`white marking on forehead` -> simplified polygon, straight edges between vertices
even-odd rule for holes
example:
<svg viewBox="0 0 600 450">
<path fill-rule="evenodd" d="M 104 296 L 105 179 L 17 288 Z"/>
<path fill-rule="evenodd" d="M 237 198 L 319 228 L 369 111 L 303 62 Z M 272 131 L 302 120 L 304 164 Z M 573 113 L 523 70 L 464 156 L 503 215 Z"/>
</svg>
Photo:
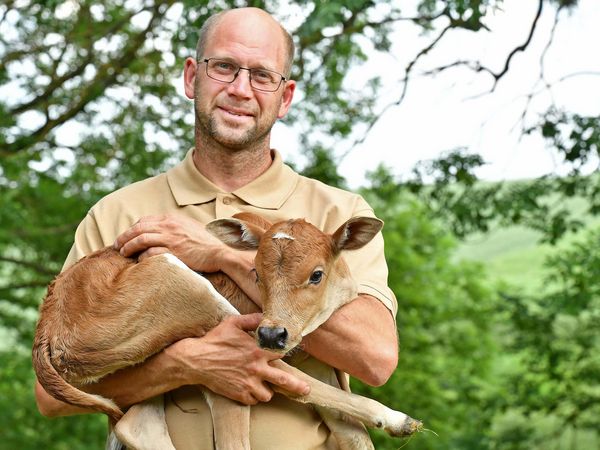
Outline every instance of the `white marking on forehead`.
<svg viewBox="0 0 600 450">
<path fill-rule="evenodd" d="M 272 237 L 272 239 L 282 239 L 295 240 L 295 238 L 294 238 L 288 234 L 287 234 L 283 232 L 276 232 Z"/>
</svg>

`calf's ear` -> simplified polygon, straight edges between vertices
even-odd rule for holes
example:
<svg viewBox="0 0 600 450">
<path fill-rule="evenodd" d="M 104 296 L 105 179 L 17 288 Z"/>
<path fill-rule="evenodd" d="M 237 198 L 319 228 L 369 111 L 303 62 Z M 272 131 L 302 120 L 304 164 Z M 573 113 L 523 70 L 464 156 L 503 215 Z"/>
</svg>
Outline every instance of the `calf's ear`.
<svg viewBox="0 0 600 450">
<path fill-rule="evenodd" d="M 252 224 L 265 231 L 272 227 L 273 223 L 272 223 L 263 217 L 254 213 L 250 212 L 240 212 L 232 216 L 233 218 L 238 219 L 248 224 Z"/>
<path fill-rule="evenodd" d="M 353 217 L 342 225 L 333 233 L 332 237 L 336 251 L 339 252 L 343 250 L 352 250 L 359 249 L 371 241 L 376 234 L 383 228 L 383 222 L 378 219 L 370 217 Z"/>
<path fill-rule="evenodd" d="M 218 219 L 210 222 L 205 226 L 208 231 L 230 247 L 241 250 L 252 250 L 257 249 L 261 238 L 264 233 L 264 230 L 252 223 L 237 219 L 232 218 L 230 219 Z"/>
</svg>

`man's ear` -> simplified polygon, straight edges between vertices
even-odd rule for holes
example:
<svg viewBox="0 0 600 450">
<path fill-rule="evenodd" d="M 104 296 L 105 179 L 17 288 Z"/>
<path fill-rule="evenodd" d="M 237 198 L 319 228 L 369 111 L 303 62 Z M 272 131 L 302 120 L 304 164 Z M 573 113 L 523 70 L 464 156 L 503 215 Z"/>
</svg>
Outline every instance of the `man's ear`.
<svg viewBox="0 0 600 450">
<path fill-rule="evenodd" d="M 194 58 L 189 57 L 185 60 L 184 67 L 183 79 L 184 83 L 184 89 L 186 96 L 190 99 L 194 99 L 195 95 L 195 83 L 198 64 Z"/>
<path fill-rule="evenodd" d="M 293 80 L 287 80 L 283 86 L 283 92 L 282 101 L 279 110 L 278 114 L 278 118 L 281 119 L 286 115 L 291 106 L 296 86 L 296 82 Z"/>
</svg>

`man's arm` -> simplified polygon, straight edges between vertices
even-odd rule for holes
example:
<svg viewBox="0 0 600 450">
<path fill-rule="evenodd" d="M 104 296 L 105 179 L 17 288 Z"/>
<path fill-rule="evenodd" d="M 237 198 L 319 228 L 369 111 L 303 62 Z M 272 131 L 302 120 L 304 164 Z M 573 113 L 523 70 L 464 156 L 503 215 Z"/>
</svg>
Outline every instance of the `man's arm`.
<svg viewBox="0 0 600 450">
<path fill-rule="evenodd" d="M 265 385 L 264 381 L 278 385 L 286 390 L 303 395 L 308 393 L 309 386 L 293 376 L 271 366 L 269 362 L 282 356 L 256 347 L 254 339 L 246 332 L 256 328 L 261 320 L 261 314 L 242 316 L 231 316 L 201 338 L 189 338 L 178 341 L 139 365 L 126 368 L 105 377 L 97 383 L 86 385 L 83 390 L 113 399 L 121 409 L 184 385 L 203 385 L 217 393 L 249 405 L 270 400 L 273 391 Z M 42 388 L 38 381 L 35 391 L 38 408 L 42 414 L 50 417 L 90 412 L 92 411 L 70 405 L 55 399 Z"/>
<path fill-rule="evenodd" d="M 367 294 L 362 294 L 351 302 L 343 306 L 332 315 L 329 320 L 303 339 L 303 347 L 306 352 L 334 367 L 339 369 L 370 385 L 379 386 L 387 381 L 397 366 L 398 356 L 398 339 L 394 320 L 390 311 L 381 301 Z"/>
<path fill-rule="evenodd" d="M 363 294 L 334 313 L 329 320 L 303 340 L 305 351 L 326 363 L 346 372 L 368 384 L 381 385 L 390 377 L 397 365 L 398 345 L 396 329 L 392 314 L 380 301 L 369 295 Z M 206 231 L 203 225 L 191 219 L 170 215 L 146 217 L 117 238 L 116 246 L 127 256 L 142 252 L 143 257 L 169 251 L 177 256 L 192 269 L 205 272 L 224 271 L 256 303 L 261 306 L 260 297 L 252 272 L 254 252 L 234 250 Z"/>
</svg>

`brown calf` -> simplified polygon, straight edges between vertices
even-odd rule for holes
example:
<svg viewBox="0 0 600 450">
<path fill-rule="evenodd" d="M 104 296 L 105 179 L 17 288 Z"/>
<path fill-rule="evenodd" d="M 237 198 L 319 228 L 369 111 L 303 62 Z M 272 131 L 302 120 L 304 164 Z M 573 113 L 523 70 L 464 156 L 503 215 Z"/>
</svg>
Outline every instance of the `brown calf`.
<svg viewBox="0 0 600 450">
<path fill-rule="evenodd" d="M 50 286 L 41 308 L 33 349 L 33 363 L 38 379 L 47 392 L 61 401 L 107 413 L 117 424 L 115 430 L 119 439 L 131 448 L 148 449 L 173 449 L 164 422 L 164 407 L 158 398 L 131 407 L 126 415 L 109 399 L 81 391 L 74 386 L 94 382 L 119 369 L 139 363 L 181 338 L 203 335 L 228 315 L 239 314 L 234 305 L 245 313 L 254 310 L 248 305 L 254 305 L 224 273 L 198 275 L 170 253 L 151 257 L 140 262 L 122 257 L 114 249 L 106 248 L 86 257 L 59 275 Z M 298 345 L 303 337 L 327 320 L 334 311 L 357 296 L 357 288 L 339 252 L 361 248 L 381 229 L 381 221 L 371 218 L 352 218 L 330 236 L 302 220 L 283 221 L 273 225 L 252 214 L 239 214 L 237 218 L 216 220 L 207 225 L 207 229 L 233 248 L 256 249 L 255 265 L 263 303 L 264 317 L 256 332 L 257 342 L 261 347 L 284 353 Z M 384 429 L 393 436 L 410 435 L 421 427 L 420 422 L 369 399 L 352 394 L 320 382 L 280 360 L 272 364 L 305 380 L 311 387 L 310 393 L 302 398 L 278 390 L 296 401 L 314 404 L 338 440 L 340 448 L 357 449 L 373 448 L 362 424 Z M 249 408 L 203 389 L 213 417 L 228 417 L 224 420 L 213 420 L 216 449 L 249 449 Z M 240 425 L 234 434 L 232 424 Z"/>
</svg>

